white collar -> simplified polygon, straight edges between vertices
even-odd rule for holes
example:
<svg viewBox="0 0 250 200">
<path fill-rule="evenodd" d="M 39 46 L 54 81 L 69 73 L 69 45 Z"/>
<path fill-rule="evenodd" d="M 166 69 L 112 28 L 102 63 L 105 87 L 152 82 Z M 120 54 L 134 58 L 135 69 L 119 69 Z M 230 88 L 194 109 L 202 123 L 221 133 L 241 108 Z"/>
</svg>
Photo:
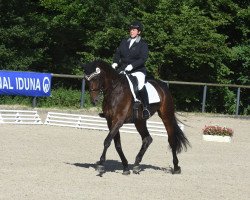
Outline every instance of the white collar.
<svg viewBox="0 0 250 200">
<path fill-rule="evenodd" d="M 136 38 L 131 38 L 131 37 L 126 41 L 130 42 L 130 41 L 135 39 L 135 43 L 136 41 L 137 43 L 141 40 L 141 36 L 137 35 L 139 36 L 134 37 Z"/>
</svg>

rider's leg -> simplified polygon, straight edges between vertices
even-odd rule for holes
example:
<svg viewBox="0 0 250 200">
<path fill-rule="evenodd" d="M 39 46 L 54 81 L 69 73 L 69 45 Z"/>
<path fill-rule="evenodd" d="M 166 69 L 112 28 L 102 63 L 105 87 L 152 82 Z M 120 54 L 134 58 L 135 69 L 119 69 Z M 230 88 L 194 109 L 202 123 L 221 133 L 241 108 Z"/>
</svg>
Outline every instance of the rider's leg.
<svg viewBox="0 0 250 200">
<path fill-rule="evenodd" d="M 138 83 L 139 96 L 140 96 L 143 106 L 143 117 L 144 119 L 148 119 L 151 116 L 149 110 L 149 104 L 148 95 L 145 85 L 145 74 L 144 74 L 141 72 L 134 72 L 136 73 L 132 73 L 132 75 L 137 77 Z"/>
<path fill-rule="evenodd" d="M 139 92 L 139 94 L 141 98 L 141 100 L 143 104 L 143 119 L 148 119 L 151 115 L 150 116 L 149 105 L 148 95 L 145 85 Z"/>
</svg>

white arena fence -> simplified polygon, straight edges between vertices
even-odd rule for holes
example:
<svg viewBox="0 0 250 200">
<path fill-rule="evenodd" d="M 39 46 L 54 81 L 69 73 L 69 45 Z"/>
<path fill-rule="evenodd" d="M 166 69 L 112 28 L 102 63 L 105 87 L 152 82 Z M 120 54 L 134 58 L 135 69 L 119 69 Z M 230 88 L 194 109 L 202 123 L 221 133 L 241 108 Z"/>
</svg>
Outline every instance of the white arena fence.
<svg viewBox="0 0 250 200">
<path fill-rule="evenodd" d="M 49 112 L 48 113 L 48 114 L 44 124 L 54 126 L 61 126 L 78 128 L 87 129 L 99 130 L 104 131 L 108 131 L 107 123 L 105 119 L 98 116 L 80 115 L 63 113 Z M 151 135 L 163 136 L 167 136 L 166 130 L 162 122 L 155 122 L 147 120 L 147 126 L 149 131 Z M 138 133 L 134 125 L 135 124 L 124 124 L 120 130 L 120 132 L 133 133 Z M 184 125 L 183 124 L 179 124 L 179 125 L 182 130 L 184 129 Z"/>
<path fill-rule="evenodd" d="M 4 124 L 43 124 L 40 117 L 39 116 L 37 112 L 38 111 L 34 111 L 16 110 L 0 110 L 0 125 L 1 123 Z"/>
<path fill-rule="evenodd" d="M 107 123 L 105 119 L 98 116 L 84 115 L 73 114 L 53 112 L 48 112 L 46 119 L 44 123 L 42 123 L 41 119 L 37 112 L 38 111 L 15 110 L 0 110 L 0 124 L 43 124 L 53 126 L 70 127 L 78 128 L 83 129 L 90 129 L 95 130 L 108 131 Z M 167 137 L 166 130 L 162 122 L 158 122 L 147 120 L 147 126 L 149 131 L 151 135 L 162 136 Z M 135 124 L 124 124 L 120 130 L 120 132 L 133 133 L 138 133 L 134 125 Z M 181 130 L 184 130 L 184 124 L 179 124 Z"/>
</svg>

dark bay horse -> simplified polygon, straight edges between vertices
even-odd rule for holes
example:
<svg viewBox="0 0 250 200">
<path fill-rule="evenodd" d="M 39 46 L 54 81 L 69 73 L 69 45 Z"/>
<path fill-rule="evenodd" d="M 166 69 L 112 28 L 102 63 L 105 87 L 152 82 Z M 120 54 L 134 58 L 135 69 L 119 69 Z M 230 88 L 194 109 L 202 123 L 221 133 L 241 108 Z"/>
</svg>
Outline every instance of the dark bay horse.
<svg viewBox="0 0 250 200">
<path fill-rule="evenodd" d="M 130 171 L 128 167 L 128 162 L 123 152 L 121 145 L 119 129 L 126 123 L 134 123 L 137 130 L 141 136 L 142 140 L 142 145 L 140 150 L 135 159 L 133 170 L 134 173 L 139 173 L 140 169 L 139 165 L 147 149 L 152 142 L 152 139 L 147 128 L 146 120 L 142 118 L 142 107 L 139 107 L 139 117 L 135 119 L 133 117 L 133 105 L 134 100 L 127 80 L 125 74 L 120 74 L 107 63 L 101 60 L 82 65 L 89 88 L 92 103 L 95 104 L 98 102 L 101 91 L 104 97 L 102 107 L 103 114 L 107 121 L 109 132 L 104 142 L 104 149 L 100 158 L 100 161 L 97 162 L 97 168 L 101 174 L 104 170 L 104 163 L 106 159 L 106 154 L 107 150 L 110 145 L 112 140 L 114 140 L 115 147 L 121 159 L 123 166 L 123 174 L 130 174 Z M 177 153 L 179 153 L 189 145 L 189 142 L 180 128 L 177 123 L 174 110 L 174 105 L 173 100 L 166 83 L 154 79 L 148 80 L 156 89 L 159 95 L 160 99 L 159 103 L 150 104 L 150 109 L 151 117 L 156 111 L 162 120 L 167 131 L 168 137 L 168 141 L 172 151 L 174 168 L 173 169 L 173 173 L 180 173 L 181 169 L 178 165 Z"/>
</svg>

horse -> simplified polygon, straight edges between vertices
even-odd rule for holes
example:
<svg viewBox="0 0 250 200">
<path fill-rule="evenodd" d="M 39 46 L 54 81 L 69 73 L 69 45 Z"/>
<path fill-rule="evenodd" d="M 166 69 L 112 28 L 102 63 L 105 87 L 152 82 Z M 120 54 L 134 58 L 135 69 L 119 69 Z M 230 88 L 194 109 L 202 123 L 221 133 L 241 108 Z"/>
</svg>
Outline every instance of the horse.
<svg viewBox="0 0 250 200">
<path fill-rule="evenodd" d="M 140 163 L 149 146 L 153 140 L 147 128 L 147 119 L 142 119 L 142 106 L 139 106 L 138 111 L 138 117 L 134 118 L 133 111 L 134 99 L 131 92 L 128 81 L 125 75 L 121 73 L 119 73 L 106 62 L 102 60 L 96 60 L 89 63 L 82 64 L 83 69 L 85 76 L 86 82 L 88 85 L 90 94 L 91 102 L 95 105 L 100 101 L 100 94 L 103 94 L 102 110 L 103 115 L 106 119 L 109 130 L 108 134 L 104 141 L 104 148 L 99 161 L 97 163 L 97 170 L 101 173 L 105 172 L 104 164 L 106 160 L 106 153 L 113 139 L 114 140 L 115 148 L 122 162 L 123 168 L 123 174 L 126 175 L 130 174 L 130 170 L 128 166 L 128 162 L 124 154 L 122 149 L 119 129 L 126 123 L 134 123 L 135 126 L 141 137 L 142 141 L 141 148 L 136 156 L 132 171 L 136 174 L 139 174 L 140 170 Z M 162 120 L 168 135 L 168 141 L 172 152 L 174 168 L 172 170 L 173 175 L 181 173 L 181 168 L 178 164 L 179 162 L 177 156 L 183 149 L 186 150 L 190 143 L 178 125 L 175 115 L 174 102 L 169 90 L 167 84 L 162 81 L 152 78 L 148 80 L 156 89 L 159 95 L 160 99 L 159 103 L 150 104 L 149 110 L 152 117 L 157 111 L 159 116 Z"/>
</svg>

